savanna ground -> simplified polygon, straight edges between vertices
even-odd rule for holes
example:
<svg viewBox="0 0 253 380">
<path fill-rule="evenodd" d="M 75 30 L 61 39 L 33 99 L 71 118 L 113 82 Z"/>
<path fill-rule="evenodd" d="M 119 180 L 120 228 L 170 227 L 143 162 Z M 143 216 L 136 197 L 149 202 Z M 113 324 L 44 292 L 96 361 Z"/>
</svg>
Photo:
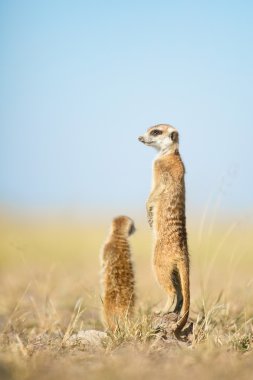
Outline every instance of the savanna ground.
<svg viewBox="0 0 253 380">
<path fill-rule="evenodd" d="M 80 330 L 93 329 L 103 330 L 100 314 L 99 250 L 108 232 L 108 223 L 82 223 L 58 222 L 44 223 L 14 222 L 9 219 L 1 218 L 0 243 L 0 379 L 109 379 L 152 379 L 156 378 L 191 379 L 203 378 L 208 379 L 253 379 L 253 275 L 253 226 L 247 221 L 230 220 L 219 224 L 211 218 L 203 224 L 189 221 L 189 243 L 191 255 L 191 316 L 194 326 L 191 344 L 172 343 L 154 344 L 155 336 L 150 323 L 150 310 L 165 302 L 164 294 L 156 283 L 151 267 L 151 235 L 145 222 L 137 222 L 137 233 L 131 238 L 136 274 L 138 300 L 136 320 L 123 331 L 112 337 L 102 350 L 93 352 L 80 345 L 70 347 L 65 344 L 70 335 Z"/>
</svg>

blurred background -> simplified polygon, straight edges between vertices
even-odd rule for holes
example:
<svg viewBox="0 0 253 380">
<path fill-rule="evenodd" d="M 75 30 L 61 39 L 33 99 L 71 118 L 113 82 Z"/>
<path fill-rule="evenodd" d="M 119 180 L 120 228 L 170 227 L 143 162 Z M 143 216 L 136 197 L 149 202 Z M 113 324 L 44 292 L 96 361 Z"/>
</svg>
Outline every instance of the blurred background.
<svg viewBox="0 0 253 380">
<path fill-rule="evenodd" d="M 181 136 L 181 152 L 187 168 L 187 208 L 189 213 L 203 212 L 209 202 L 213 206 L 218 197 L 222 197 L 219 208 L 221 214 L 248 215 L 253 210 L 252 147 L 253 136 L 252 119 L 253 76 L 252 25 L 253 5 L 249 2 L 198 2 L 180 1 L 175 3 L 166 1 L 151 2 L 85 1 L 38 1 L 1 1 L 0 8 L 1 79 L 0 94 L 1 139 L 0 146 L 1 176 L 0 181 L 0 196 L 2 208 L 30 212 L 57 213 L 65 211 L 84 216 L 129 213 L 134 217 L 144 212 L 144 203 L 149 191 L 151 176 L 151 164 L 156 152 L 141 145 L 136 139 L 148 127 L 157 123 L 169 123 L 178 128 Z"/>
<path fill-rule="evenodd" d="M 253 65 L 253 53 L 252 2 L 224 1 L 105 1 L 12 1 L 0 1 L 0 46 L 1 50 L 0 71 L 0 159 L 1 251 L 2 289 L 6 292 L 23 292 L 29 282 L 39 282 L 38 289 L 49 284 L 45 291 L 48 297 L 57 288 L 59 299 L 72 303 L 88 289 L 95 293 L 95 304 L 99 306 L 98 255 L 113 216 L 124 213 L 137 221 L 137 233 L 132 239 L 140 291 L 157 302 L 163 296 L 151 272 L 151 235 L 146 221 L 145 202 L 150 189 L 152 161 L 156 152 L 141 145 L 136 138 L 149 127 L 158 123 L 170 123 L 179 129 L 181 153 L 186 166 L 187 212 L 190 248 L 192 256 L 192 285 L 194 298 L 205 289 L 213 288 L 235 290 L 251 282 L 252 255 L 253 167 L 252 153 L 253 131 L 252 125 Z M 9 310 L 12 296 L 0 306 L 0 310 Z M 232 277 L 239 272 L 243 282 L 233 282 Z M 13 272 L 4 272 L 6 263 L 11 264 Z M 46 266 L 46 270 L 41 270 L 42 261 Z"/>
</svg>

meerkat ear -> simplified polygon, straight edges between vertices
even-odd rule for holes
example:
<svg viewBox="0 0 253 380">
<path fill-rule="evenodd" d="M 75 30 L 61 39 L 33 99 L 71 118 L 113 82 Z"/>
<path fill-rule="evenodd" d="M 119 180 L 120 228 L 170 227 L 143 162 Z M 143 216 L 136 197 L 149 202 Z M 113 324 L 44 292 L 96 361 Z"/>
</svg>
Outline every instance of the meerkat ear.
<svg viewBox="0 0 253 380">
<path fill-rule="evenodd" d="M 129 232 L 129 236 L 133 234 L 134 234 L 134 233 L 136 230 L 134 223 L 131 223 L 129 230 L 128 234 Z"/>
<path fill-rule="evenodd" d="M 178 142 L 178 132 L 176 131 L 172 131 L 174 132 L 171 132 L 170 136 L 172 141 L 175 143 Z"/>
</svg>

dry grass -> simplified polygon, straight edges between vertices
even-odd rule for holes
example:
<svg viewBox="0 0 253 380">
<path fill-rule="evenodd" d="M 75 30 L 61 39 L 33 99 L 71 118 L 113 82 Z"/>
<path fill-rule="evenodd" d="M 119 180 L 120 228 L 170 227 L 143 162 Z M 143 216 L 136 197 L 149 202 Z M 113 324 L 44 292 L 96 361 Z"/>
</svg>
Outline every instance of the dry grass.
<svg viewBox="0 0 253 380">
<path fill-rule="evenodd" d="M 0 301 L 0 379 L 69 379 L 73 378 L 98 379 L 124 379 L 128 378 L 149 379 L 157 378 L 190 379 L 202 378 L 211 379 L 251 378 L 253 367 L 253 326 L 252 281 L 253 247 L 252 226 L 235 223 L 224 223 L 218 227 L 207 226 L 201 230 L 191 222 L 189 232 L 192 261 L 191 287 L 192 291 L 191 317 L 194 322 L 194 331 L 191 345 L 173 341 L 157 343 L 150 321 L 151 308 L 165 301 L 164 296 L 155 281 L 151 267 L 151 237 L 145 223 L 137 223 L 138 230 L 132 241 L 138 289 L 138 309 L 135 321 L 110 338 L 103 350 L 92 352 L 79 345 L 70 347 L 65 344 L 71 334 L 84 329 L 103 329 L 100 319 L 99 274 L 99 249 L 107 233 L 107 226 L 72 224 L 20 224 L 2 220 L 1 224 L 0 245 L 1 254 L 0 269 L 1 296 Z"/>
</svg>

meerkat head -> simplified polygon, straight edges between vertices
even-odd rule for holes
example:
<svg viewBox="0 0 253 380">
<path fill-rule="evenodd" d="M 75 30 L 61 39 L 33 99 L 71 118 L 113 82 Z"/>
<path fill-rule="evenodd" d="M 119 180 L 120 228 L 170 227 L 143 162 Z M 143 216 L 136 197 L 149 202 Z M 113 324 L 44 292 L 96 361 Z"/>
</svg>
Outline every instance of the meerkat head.
<svg viewBox="0 0 253 380">
<path fill-rule="evenodd" d="M 126 216 L 119 216 L 115 218 L 114 217 L 112 224 L 112 232 L 115 233 L 115 232 L 120 233 L 127 237 L 131 235 L 135 232 L 135 228 L 134 221 L 130 218 Z"/>
<path fill-rule="evenodd" d="M 175 128 L 168 124 L 159 124 L 148 129 L 146 133 L 138 138 L 138 140 L 148 146 L 151 146 L 155 148 L 163 154 L 171 153 L 175 153 L 178 149 L 179 143 L 179 137 L 178 132 Z"/>
</svg>

